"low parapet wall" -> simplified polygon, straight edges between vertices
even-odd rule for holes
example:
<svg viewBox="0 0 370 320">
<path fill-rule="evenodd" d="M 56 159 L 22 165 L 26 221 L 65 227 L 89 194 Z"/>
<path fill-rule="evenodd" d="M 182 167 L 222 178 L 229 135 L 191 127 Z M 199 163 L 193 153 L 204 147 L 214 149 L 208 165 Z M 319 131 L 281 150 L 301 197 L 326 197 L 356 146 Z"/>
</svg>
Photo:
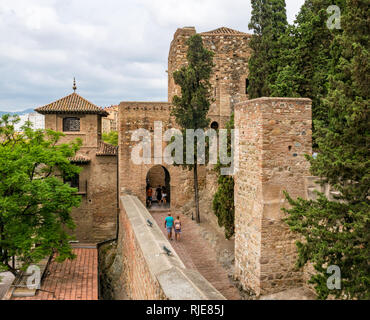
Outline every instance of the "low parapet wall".
<svg viewBox="0 0 370 320">
<path fill-rule="evenodd" d="M 123 281 L 126 293 L 130 299 L 137 300 L 222 300 L 226 299 L 197 271 L 187 269 L 148 211 L 137 197 L 126 195 L 121 198 L 120 229 L 118 241 L 118 249 L 122 255 L 123 261 L 121 281 Z M 172 255 L 168 256 L 163 249 L 163 245 L 172 251 Z M 151 228 L 147 222 L 148 219 L 154 224 Z"/>
</svg>

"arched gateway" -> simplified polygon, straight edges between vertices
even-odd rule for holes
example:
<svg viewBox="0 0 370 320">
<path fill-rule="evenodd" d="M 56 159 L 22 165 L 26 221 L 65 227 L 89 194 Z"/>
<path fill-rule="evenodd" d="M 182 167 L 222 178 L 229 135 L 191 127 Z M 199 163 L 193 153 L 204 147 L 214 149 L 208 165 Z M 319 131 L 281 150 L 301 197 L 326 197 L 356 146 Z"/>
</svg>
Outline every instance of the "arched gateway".
<svg viewBox="0 0 370 320">
<path fill-rule="evenodd" d="M 161 190 L 166 192 L 167 206 L 165 207 L 169 207 L 171 202 L 171 187 L 170 183 L 171 179 L 169 171 L 163 166 L 159 165 L 152 167 L 148 172 L 146 178 L 146 189 L 151 188 L 153 189 L 153 201 L 154 203 L 158 203 L 155 193 L 155 190 L 158 188 L 163 189 Z"/>
</svg>

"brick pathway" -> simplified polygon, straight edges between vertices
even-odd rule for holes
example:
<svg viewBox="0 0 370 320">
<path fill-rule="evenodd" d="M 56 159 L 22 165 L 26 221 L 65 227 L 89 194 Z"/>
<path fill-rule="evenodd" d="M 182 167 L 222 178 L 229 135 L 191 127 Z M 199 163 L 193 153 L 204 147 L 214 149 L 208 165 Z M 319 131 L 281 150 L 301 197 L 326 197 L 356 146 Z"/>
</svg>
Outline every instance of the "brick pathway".
<svg viewBox="0 0 370 320">
<path fill-rule="evenodd" d="M 182 222 L 182 233 L 180 242 L 171 241 L 171 243 L 177 253 L 184 263 L 187 268 L 197 270 L 222 294 L 229 300 L 237 300 L 241 299 L 238 289 L 230 282 L 227 272 L 218 262 L 215 252 L 211 249 L 210 245 L 206 239 L 204 239 L 200 233 L 200 227 L 188 217 L 180 214 L 176 214 L 175 218 L 179 215 Z M 164 225 L 164 219 L 168 216 L 168 212 L 152 212 L 153 217 L 166 236 L 167 234 Z"/>
<path fill-rule="evenodd" d="M 97 249 L 89 249 L 77 248 L 73 250 L 77 257 L 71 261 L 68 260 L 61 264 L 56 262 L 52 261 L 48 268 L 47 274 L 42 284 L 41 289 L 46 291 L 39 290 L 35 297 L 17 298 L 12 298 L 12 300 L 98 300 L 98 254 Z"/>
</svg>

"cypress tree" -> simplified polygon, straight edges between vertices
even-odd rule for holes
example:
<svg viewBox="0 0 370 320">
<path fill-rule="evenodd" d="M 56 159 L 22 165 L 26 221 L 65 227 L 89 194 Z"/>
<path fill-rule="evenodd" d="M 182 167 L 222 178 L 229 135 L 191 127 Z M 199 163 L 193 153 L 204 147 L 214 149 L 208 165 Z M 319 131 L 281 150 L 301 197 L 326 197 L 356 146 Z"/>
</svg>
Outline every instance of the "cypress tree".
<svg viewBox="0 0 370 320">
<path fill-rule="evenodd" d="M 312 261 L 317 273 L 310 279 L 315 286 L 319 298 L 326 299 L 330 293 L 339 298 L 369 299 L 370 271 L 369 263 L 370 257 L 368 246 L 370 238 L 370 196 L 369 192 L 370 182 L 370 140 L 369 99 L 370 93 L 369 68 L 369 9 L 367 0 L 346 0 L 346 6 L 342 20 L 343 33 L 336 36 L 331 47 L 332 62 L 330 70 L 328 95 L 324 100 L 324 105 L 327 110 L 327 121 L 315 121 L 317 130 L 315 135 L 319 151 L 317 158 L 309 157 L 312 174 L 321 177 L 324 183 L 328 183 L 338 192 L 335 201 L 331 201 L 320 193 L 317 201 L 294 200 L 287 196 L 292 208 L 285 211 L 289 214 L 287 220 L 292 230 L 301 234 L 305 240 L 297 243 L 299 254 L 298 267 Z M 341 286 L 339 290 L 331 291 L 327 285 L 327 268 L 333 264 L 341 268 Z"/>
<path fill-rule="evenodd" d="M 210 120 L 207 116 L 209 110 L 211 98 L 210 91 L 211 86 L 209 81 L 213 67 L 213 57 L 214 53 L 206 49 L 203 45 L 203 41 L 200 35 L 196 34 L 190 38 L 187 43 L 189 47 L 187 54 L 188 65 L 173 73 L 175 83 L 181 87 L 181 96 L 174 96 L 173 101 L 174 108 L 171 113 L 175 118 L 177 123 L 182 129 L 185 143 L 186 140 L 186 129 L 193 129 L 195 130 L 208 128 Z M 194 141 L 194 145 L 189 147 L 193 148 L 194 156 L 194 164 L 185 163 L 181 165 L 185 168 L 193 171 L 194 179 L 194 196 L 196 212 L 196 221 L 200 224 L 199 195 L 198 180 L 197 141 Z M 191 151 L 187 149 L 184 155 L 186 160 L 186 152 Z"/>
<path fill-rule="evenodd" d="M 252 17 L 248 28 L 254 31 L 250 44 L 252 50 L 252 54 L 249 63 L 249 86 L 248 90 L 250 99 L 257 98 L 263 96 L 270 96 L 270 88 L 269 83 L 274 81 L 277 75 L 278 63 L 278 58 L 280 55 L 279 41 L 280 36 L 284 33 L 287 27 L 286 7 L 285 0 L 257 0 L 252 2 Z"/>
</svg>

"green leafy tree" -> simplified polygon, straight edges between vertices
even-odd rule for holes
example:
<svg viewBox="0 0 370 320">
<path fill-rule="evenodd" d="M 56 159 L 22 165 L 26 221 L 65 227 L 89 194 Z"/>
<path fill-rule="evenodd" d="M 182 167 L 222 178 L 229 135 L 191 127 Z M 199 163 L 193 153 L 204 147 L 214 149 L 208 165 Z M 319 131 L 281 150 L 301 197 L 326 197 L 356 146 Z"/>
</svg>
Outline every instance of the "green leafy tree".
<svg viewBox="0 0 370 320">
<path fill-rule="evenodd" d="M 118 146 L 118 132 L 116 131 L 112 131 L 108 133 L 103 133 L 102 137 L 103 141 L 109 144 L 116 146 Z"/>
<path fill-rule="evenodd" d="M 370 275 L 370 253 L 368 248 L 370 237 L 370 196 L 369 192 L 370 180 L 369 100 L 370 87 L 369 46 L 369 11 L 368 0 L 347 0 L 345 12 L 342 17 L 343 33 L 336 36 L 332 46 L 332 59 L 329 77 L 329 89 L 324 104 L 328 111 L 327 121 L 316 121 L 316 140 L 319 151 L 317 158 L 308 157 L 311 163 L 311 170 L 313 174 L 322 178 L 324 183 L 330 184 L 338 193 L 336 201 L 330 201 L 323 194 L 319 194 L 318 200 L 314 201 L 288 199 L 293 208 L 284 211 L 288 212 L 287 222 L 292 230 L 302 235 L 304 240 L 297 243 L 299 254 L 298 266 L 303 266 L 308 262 L 312 262 L 317 272 L 311 279 L 320 299 L 326 299 L 330 293 L 343 299 L 369 299 Z M 340 266 L 342 283 L 340 290 L 329 291 L 327 284 L 327 268 L 332 265 Z"/>
<path fill-rule="evenodd" d="M 80 197 L 76 195 L 77 190 L 64 183 L 62 177 L 70 178 L 79 173 L 80 168 L 71 164 L 67 158 L 74 156 L 81 145 L 81 141 L 68 144 L 57 144 L 62 134 L 48 130 L 32 130 L 30 122 L 23 126 L 23 133 L 14 132 L 14 124 L 20 120 L 12 118 L 8 115 L 3 115 L 0 121 L 0 269 L 11 271 L 14 275 L 19 272 L 10 263 L 11 256 L 15 256 L 21 265 L 21 270 L 25 270 L 30 265 L 38 262 L 53 253 L 57 253 L 57 261 L 61 262 L 68 258 L 74 258 L 69 242 L 71 238 L 66 232 L 66 228 L 73 229 L 75 225 L 70 215 L 72 207 L 78 207 L 80 203 Z"/>
<path fill-rule="evenodd" d="M 225 231 L 225 236 L 228 240 L 234 235 L 235 231 L 235 222 L 234 189 L 234 180 L 233 176 L 225 175 L 221 175 L 221 168 L 226 167 L 219 162 L 215 168 L 218 175 L 218 189 L 214 196 L 213 203 L 213 210 L 218 219 L 218 223 L 220 227 L 224 227 Z M 230 121 L 226 124 L 226 128 L 228 131 L 228 156 L 231 157 L 231 130 L 234 129 L 234 114 L 232 114 Z"/>
<path fill-rule="evenodd" d="M 213 57 L 214 53 L 204 48 L 202 39 L 200 35 L 193 35 L 187 42 L 188 46 L 187 57 L 188 64 L 173 74 L 175 83 L 181 87 L 181 96 L 176 96 L 172 99 L 174 107 L 170 113 L 175 117 L 177 123 L 182 129 L 184 136 L 184 143 L 186 140 L 186 129 L 204 129 L 209 128 L 210 120 L 207 116 L 209 110 L 211 98 L 211 86 L 209 81 L 213 67 Z M 200 224 L 198 173 L 197 140 L 196 138 L 192 147 L 194 152 L 194 164 L 185 163 L 181 165 L 185 168 L 193 171 L 194 179 L 195 209 L 196 207 L 196 221 Z M 190 150 L 186 150 L 186 152 L 190 153 Z"/>
<path fill-rule="evenodd" d="M 266 96 L 271 96 L 270 83 L 274 83 L 276 78 L 279 65 L 280 47 L 279 38 L 284 34 L 287 27 L 286 5 L 284 0 L 256 0 L 252 2 L 252 17 L 248 28 L 254 31 L 250 44 L 252 50 L 252 54 L 249 63 L 249 84 L 248 91 L 250 99 Z"/>
</svg>

